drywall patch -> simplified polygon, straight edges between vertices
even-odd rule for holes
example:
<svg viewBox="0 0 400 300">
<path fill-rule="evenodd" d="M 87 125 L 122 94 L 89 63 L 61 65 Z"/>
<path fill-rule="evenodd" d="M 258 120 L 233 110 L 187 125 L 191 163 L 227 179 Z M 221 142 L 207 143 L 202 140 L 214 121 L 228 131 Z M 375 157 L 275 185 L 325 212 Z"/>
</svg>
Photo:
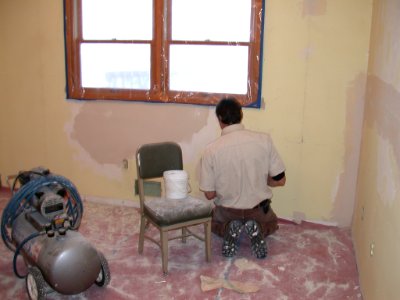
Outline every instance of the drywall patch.
<svg viewBox="0 0 400 300">
<path fill-rule="evenodd" d="M 345 150 L 343 162 L 343 170 L 334 186 L 335 191 L 333 191 L 334 199 L 333 209 L 331 213 L 331 221 L 337 222 L 338 226 L 343 227 L 347 227 L 351 225 L 354 208 L 358 170 L 361 142 L 363 118 L 366 80 L 367 81 L 365 74 L 360 74 L 348 85 L 347 94 L 346 122 L 345 133 Z"/>
<path fill-rule="evenodd" d="M 303 5 L 303 17 L 310 16 L 320 16 L 326 14 L 327 5 L 327 1 L 325 0 L 304 0 Z"/>
<path fill-rule="evenodd" d="M 141 144 L 145 143 L 165 141 L 169 140 L 179 142 L 190 141 L 195 133 L 200 131 L 207 123 L 209 112 L 208 107 L 199 107 L 190 105 L 133 103 L 97 101 L 95 102 L 86 102 L 74 108 L 73 118 L 67 127 L 71 140 L 75 145 L 79 145 L 79 150 L 85 155 L 80 155 L 81 159 L 87 162 L 91 161 L 101 165 L 111 165 L 120 167 L 121 161 L 125 158 L 133 158 L 137 148 Z"/>
</svg>

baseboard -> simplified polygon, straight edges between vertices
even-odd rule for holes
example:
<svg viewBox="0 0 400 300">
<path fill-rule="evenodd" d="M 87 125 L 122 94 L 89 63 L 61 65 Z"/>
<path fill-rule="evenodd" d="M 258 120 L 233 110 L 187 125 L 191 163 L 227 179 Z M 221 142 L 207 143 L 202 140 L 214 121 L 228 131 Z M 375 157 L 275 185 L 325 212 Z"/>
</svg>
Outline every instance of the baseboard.
<svg viewBox="0 0 400 300">
<path fill-rule="evenodd" d="M 303 219 L 301 220 L 293 218 L 285 217 L 280 217 L 277 219 L 299 225 L 303 222 L 308 223 L 320 225 L 332 227 L 338 227 L 338 223 L 336 222 L 331 222 L 319 220 L 315 220 Z"/>
<path fill-rule="evenodd" d="M 83 201 L 85 201 L 103 204 L 112 205 L 117 205 L 122 206 L 139 208 L 139 203 L 138 201 L 130 200 L 118 199 L 102 197 L 87 195 L 82 197 Z"/>
</svg>

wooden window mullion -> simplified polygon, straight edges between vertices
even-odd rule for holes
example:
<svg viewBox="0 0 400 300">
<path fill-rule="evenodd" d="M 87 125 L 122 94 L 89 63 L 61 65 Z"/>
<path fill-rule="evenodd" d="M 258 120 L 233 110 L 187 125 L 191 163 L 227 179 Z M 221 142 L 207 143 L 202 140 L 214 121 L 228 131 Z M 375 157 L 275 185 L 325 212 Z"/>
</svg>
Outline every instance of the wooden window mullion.
<svg viewBox="0 0 400 300">
<path fill-rule="evenodd" d="M 163 28 L 162 30 L 163 11 L 164 9 L 162 0 L 154 0 L 153 17 L 153 39 L 151 43 L 151 76 L 152 82 L 150 88 L 151 97 L 153 100 L 161 98 L 163 88 L 161 68 L 162 60 L 162 40 Z"/>
<path fill-rule="evenodd" d="M 172 37 L 172 0 L 164 0 L 164 9 L 163 40 L 163 47 L 162 66 L 164 90 L 163 91 L 163 98 L 167 101 L 170 97 L 169 79 L 170 61 L 170 48 Z"/>
</svg>

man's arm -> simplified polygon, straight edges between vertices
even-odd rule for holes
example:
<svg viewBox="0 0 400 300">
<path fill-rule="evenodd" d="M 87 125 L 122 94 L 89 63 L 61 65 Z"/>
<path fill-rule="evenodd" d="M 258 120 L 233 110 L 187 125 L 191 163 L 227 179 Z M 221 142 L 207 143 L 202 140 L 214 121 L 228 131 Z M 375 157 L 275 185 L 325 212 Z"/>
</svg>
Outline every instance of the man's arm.
<svg viewBox="0 0 400 300">
<path fill-rule="evenodd" d="M 286 182 L 286 179 L 285 172 L 283 172 L 275 176 L 268 176 L 268 178 L 267 182 L 268 186 L 273 187 L 284 186 Z"/>
<path fill-rule="evenodd" d="M 207 199 L 210 200 L 214 199 L 216 196 L 216 192 L 214 191 L 205 191 L 204 194 Z"/>
</svg>

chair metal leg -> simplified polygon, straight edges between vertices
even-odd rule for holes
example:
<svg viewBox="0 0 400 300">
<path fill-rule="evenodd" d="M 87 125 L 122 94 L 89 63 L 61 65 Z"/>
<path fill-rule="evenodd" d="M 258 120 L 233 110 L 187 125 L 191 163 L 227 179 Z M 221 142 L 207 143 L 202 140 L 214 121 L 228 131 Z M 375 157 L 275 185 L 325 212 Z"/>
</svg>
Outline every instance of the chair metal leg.
<svg viewBox="0 0 400 300">
<path fill-rule="evenodd" d="M 186 237 L 188 232 L 186 227 L 183 227 L 182 230 L 182 243 L 186 243 L 186 239 L 187 239 Z"/>
<path fill-rule="evenodd" d="M 211 220 L 206 223 L 204 223 L 204 233 L 205 241 L 206 261 L 209 262 L 211 261 Z"/>
<path fill-rule="evenodd" d="M 162 263 L 162 267 L 164 275 L 167 275 L 168 271 L 168 232 L 161 230 L 160 231 L 160 235 L 161 249 Z"/>
<path fill-rule="evenodd" d="M 138 249 L 139 254 L 141 254 L 143 253 L 144 243 L 144 237 L 146 225 L 146 219 L 144 215 L 141 215 L 140 228 L 139 238 Z"/>
</svg>

